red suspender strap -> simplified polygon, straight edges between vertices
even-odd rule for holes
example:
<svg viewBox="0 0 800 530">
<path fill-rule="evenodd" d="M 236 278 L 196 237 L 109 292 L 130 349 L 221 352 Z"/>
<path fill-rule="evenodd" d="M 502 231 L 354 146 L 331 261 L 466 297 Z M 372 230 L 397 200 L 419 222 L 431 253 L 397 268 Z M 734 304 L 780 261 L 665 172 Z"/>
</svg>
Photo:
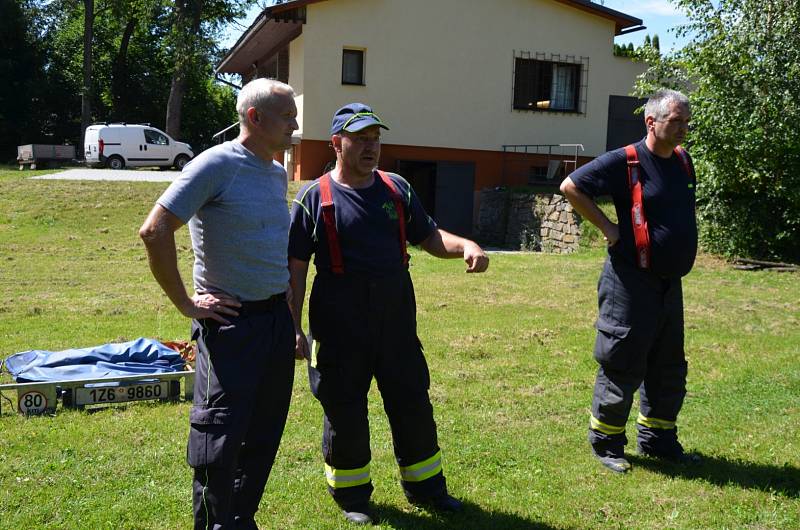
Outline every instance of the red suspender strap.
<svg viewBox="0 0 800 530">
<path fill-rule="evenodd" d="M 378 173 L 384 184 L 389 188 L 395 207 L 398 218 L 399 231 L 399 235 L 403 264 L 404 266 L 408 267 L 408 259 L 406 237 L 406 232 L 405 209 L 402 197 L 393 181 L 391 179 L 386 172 L 378 170 Z"/>
<path fill-rule="evenodd" d="M 648 227 L 643 204 L 643 191 L 640 179 L 641 172 L 637 154 L 634 145 L 627 145 L 625 149 L 627 161 L 627 168 L 628 180 L 632 203 L 631 213 L 633 230 L 636 249 L 636 261 L 639 268 L 644 269 L 649 269 L 650 265 L 650 244 Z"/>
<path fill-rule="evenodd" d="M 332 270 L 334 274 L 344 274 L 343 261 L 336 228 L 335 211 L 332 196 L 330 178 L 330 173 L 327 173 L 320 178 L 320 186 L 322 215 L 325 226 L 328 242 Z"/>
</svg>

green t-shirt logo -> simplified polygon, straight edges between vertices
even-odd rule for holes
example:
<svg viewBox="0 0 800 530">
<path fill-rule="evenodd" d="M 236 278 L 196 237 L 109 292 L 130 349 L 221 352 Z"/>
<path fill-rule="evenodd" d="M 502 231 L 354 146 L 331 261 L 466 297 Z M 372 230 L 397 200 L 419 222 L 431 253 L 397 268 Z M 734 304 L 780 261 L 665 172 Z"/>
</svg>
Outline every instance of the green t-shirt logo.
<svg viewBox="0 0 800 530">
<path fill-rule="evenodd" d="M 385 202 L 382 206 L 388 217 L 392 220 L 398 220 L 397 212 L 395 206 L 393 202 Z"/>
</svg>

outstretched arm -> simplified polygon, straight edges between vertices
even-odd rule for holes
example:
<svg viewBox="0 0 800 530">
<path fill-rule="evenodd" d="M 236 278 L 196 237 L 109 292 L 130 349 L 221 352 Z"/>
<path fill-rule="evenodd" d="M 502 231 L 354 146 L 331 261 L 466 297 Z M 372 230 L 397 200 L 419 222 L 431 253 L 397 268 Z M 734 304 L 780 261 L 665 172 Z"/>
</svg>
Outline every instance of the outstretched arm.
<svg viewBox="0 0 800 530">
<path fill-rule="evenodd" d="M 573 206 L 577 213 L 599 228 L 603 234 L 609 246 L 614 245 L 619 239 L 619 230 L 618 225 L 614 223 L 604 214 L 591 197 L 580 191 L 569 176 L 564 179 L 560 186 L 560 190 Z"/>
<path fill-rule="evenodd" d="M 441 258 L 455 258 L 462 257 L 467 265 L 466 273 L 477 273 L 486 271 L 489 264 L 489 259 L 479 245 L 468 239 L 457 236 L 441 229 L 437 228 L 420 245 L 425 251 L 434 256 Z"/>
<path fill-rule="evenodd" d="M 146 246 L 150 268 L 156 280 L 173 303 L 184 316 L 197 319 L 209 318 L 224 324 L 230 324 L 222 315 L 237 315 L 235 308 L 241 305 L 238 300 L 222 293 L 188 295 L 180 275 L 177 264 L 177 254 L 174 236 L 174 232 L 183 225 L 182 221 L 168 210 L 156 203 L 138 233 Z"/>
</svg>

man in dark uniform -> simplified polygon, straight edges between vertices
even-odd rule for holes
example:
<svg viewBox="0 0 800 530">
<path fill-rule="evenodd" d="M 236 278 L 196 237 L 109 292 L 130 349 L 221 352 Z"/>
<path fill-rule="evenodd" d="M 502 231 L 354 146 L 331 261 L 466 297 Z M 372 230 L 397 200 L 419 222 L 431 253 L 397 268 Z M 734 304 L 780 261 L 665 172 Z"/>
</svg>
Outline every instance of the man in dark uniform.
<svg viewBox="0 0 800 530">
<path fill-rule="evenodd" d="M 338 158 L 334 170 L 301 189 L 292 209 L 289 250 L 289 263 L 298 352 L 309 358 L 309 377 L 313 393 L 324 409 L 323 455 L 329 491 L 349 521 L 364 525 L 373 522 L 369 502 L 373 489 L 369 472 L 370 456 L 367 395 L 373 376 L 377 381 L 391 427 L 402 486 L 409 501 L 443 511 L 460 511 L 461 503 L 448 494 L 428 390 L 430 381 L 427 364 L 417 335 L 415 298 L 407 263 L 406 240 L 441 258 L 463 257 L 469 272 L 484 272 L 488 266 L 488 258 L 476 243 L 439 229 L 424 210 L 410 185 L 401 176 L 376 171 L 380 153 L 381 128 L 389 129 L 366 105 L 355 103 L 342 107 L 333 117 L 330 140 Z M 300 326 L 308 267 L 313 254 L 317 273 L 311 291 L 309 317 L 313 341 L 310 353 L 306 337 Z"/>
<path fill-rule="evenodd" d="M 624 473 L 630 470 L 630 464 L 624 455 L 625 427 L 636 389 L 640 390 L 640 413 L 637 420 L 637 449 L 641 454 L 682 462 L 696 460 L 696 456 L 685 453 L 677 437 L 676 421 L 686 393 L 687 363 L 685 359 L 683 309 L 681 278 L 692 269 L 697 249 L 697 228 L 695 214 L 695 180 L 690 158 L 679 146 L 687 134 L 690 111 L 688 99 L 680 92 L 661 90 L 650 98 L 645 107 L 646 138 L 632 146 L 608 152 L 569 175 L 561 185 L 561 190 L 578 212 L 601 230 L 608 243 L 608 254 L 598 286 L 599 312 L 594 356 L 599 364 L 595 385 L 590 422 L 589 439 L 593 452 L 603 465 L 616 472 Z M 613 224 L 593 201 L 599 195 L 611 195 L 620 224 Z"/>
<path fill-rule="evenodd" d="M 254 517 L 278 449 L 287 416 L 294 376 L 294 326 L 286 297 L 288 284 L 287 255 L 289 216 L 286 207 L 287 175 L 283 167 L 272 159 L 274 154 L 291 146 L 292 133 L 299 128 L 292 87 L 274 80 L 258 79 L 245 85 L 236 99 L 240 123 L 240 137 L 207 150 L 190 162 L 159 199 L 140 230 L 155 278 L 176 307 L 192 321 L 193 336 L 198 343 L 193 406 L 191 410 L 187 460 L 194 471 L 193 496 L 195 529 L 256 529 Z M 195 257 L 194 276 L 195 295 L 188 296 L 178 270 L 174 232 L 188 222 Z"/>
</svg>

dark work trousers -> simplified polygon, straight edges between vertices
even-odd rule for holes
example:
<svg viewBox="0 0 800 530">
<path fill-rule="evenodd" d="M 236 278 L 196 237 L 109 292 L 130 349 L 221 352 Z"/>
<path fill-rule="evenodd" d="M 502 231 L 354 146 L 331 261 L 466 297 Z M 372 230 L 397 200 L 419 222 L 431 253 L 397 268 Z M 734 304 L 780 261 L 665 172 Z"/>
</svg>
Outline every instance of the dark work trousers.
<svg viewBox="0 0 800 530">
<path fill-rule="evenodd" d="M 429 372 L 416 331 L 416 306 L 411 278 L 406 270 L 389 277 L 377 279 L 345 274 L 317 273 L 310 297 L 309 318 L 314 343 L 309 369 L 311 391 L 322 405 L 324 411 L 322 447 L 329 491 L 338 505 L 344 509 L 367 502 L 373 490 L 369 475 L 370 451 L 367 396 L 373 376 L 377 382 L 392 431 L 395 457 L 402 473 L 404 468 L 425 467 L 429 473 L 400 482 L 407 497 L 412 501 L 423 500 L 446 491 L 432 407 L 428 396 Z"/>
<path fill-rule="evenodd" d="M 225 316 L 231 325 L 222 325 L 210 319 L 193 322 L 193 334 L 198 344 L 193 406 L 190 413 L 190 430 L 187 455 L 188 464 L 194 469 L 193 494 L 195 529 L 211 529 L 256 528 L 254 518 L 279 446 L 288 413 L 294 374 L 294 326 L 285 298 L 281 294 L 267 301 L 243 303 L 239 317 Z"/>
<path fill-rule="evenodd" d="M 675 423 L 686 393 L 687 363 L 685 357 L 682 287 L 680 278 L 662 278 L 641 270 L 619 258 L 609 257 L 606 261 L 598 285 L 599 316 L 596 323 L 597 331 L 594 356 L 599 365 L 594 390 L 589 440 L 597 454 L 621 454 L 627 441 L 624 431 L 636 389 L 640 390 L 639 440 L 668 445 L 677 443 Z M 657 424 L 660 428 L 653 429 L 641 424 L 642 418 L 648 425 Z"/>
</svg>

